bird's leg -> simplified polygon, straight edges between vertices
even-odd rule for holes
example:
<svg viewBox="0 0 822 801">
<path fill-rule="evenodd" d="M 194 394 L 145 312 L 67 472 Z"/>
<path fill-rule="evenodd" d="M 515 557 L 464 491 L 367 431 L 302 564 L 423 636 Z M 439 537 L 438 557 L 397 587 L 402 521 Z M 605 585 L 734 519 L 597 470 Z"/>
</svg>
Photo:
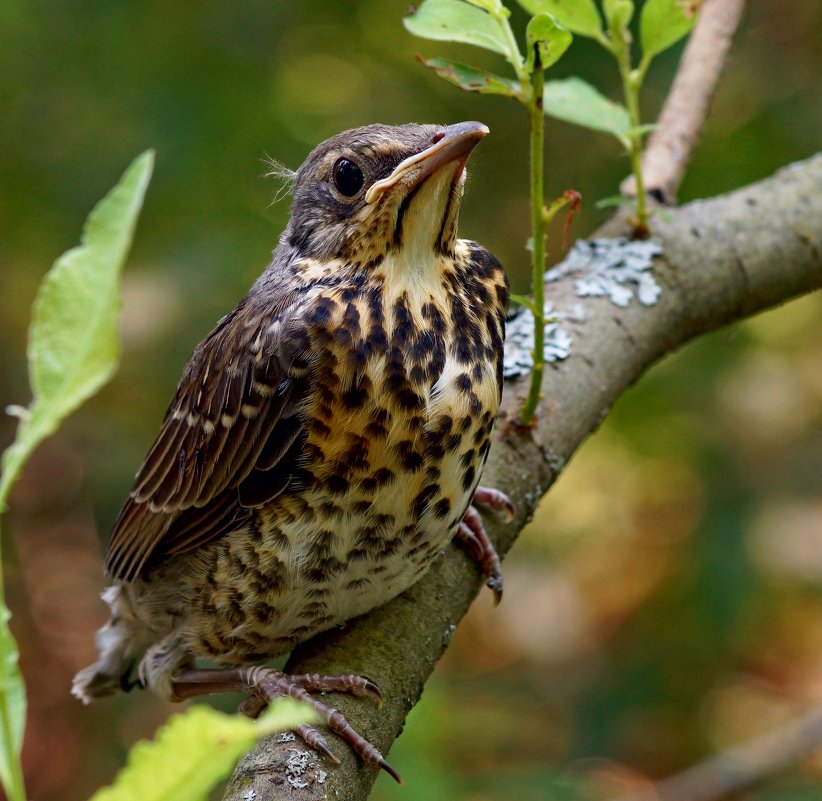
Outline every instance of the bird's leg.
<svg viewBox="0 0 822 801">
<path fill-rule="evenodd" d="M 471 505 L 467 509 L 455 535 L 455 539 L 464 544 L 472 557 L 479 563 L 487 586 L 494 592 L 495 604 L 499 604 L 503 591 L 503 583 L 500 559 L 486 532 L 480 515 L 475 506 Z M 515 510 L 513 504 L 504 493 L 492 488 L 477 487 L 473 500 L 476 505 L 504 514 L 508 522 L 513 518 Z"/>
<path fill-rule="evenodd" d="M 173 700 L 182 700 L 195 696 L 234 691 L 248 691 L 253 694 L 241 704 L 240 711 L 255 718 L 269 702 L 275 698 L 288 696 L 309 704 L 333 731 L 339 735 L 366 764 L 384 770 L 401 785 L 401 778 L 374 746 L 353 729 L 342 714 L 313 697 L 310 692 L 336 691 L 349 693 L 358 697 L 372 696 L 381 705 L 383 700 L 379 688 L 372 681 L 356 675 L 329 676 L 316 674 L 288 675 L 268 667 L 243 667 L 224 669 L 193 669 L 181 671 L 172 682 Z M 306 743 L 337 763 L 339 759 L 331 750 L 322 734 L 315 727 L 304 725 L 295 731 Z"/>
</svg>

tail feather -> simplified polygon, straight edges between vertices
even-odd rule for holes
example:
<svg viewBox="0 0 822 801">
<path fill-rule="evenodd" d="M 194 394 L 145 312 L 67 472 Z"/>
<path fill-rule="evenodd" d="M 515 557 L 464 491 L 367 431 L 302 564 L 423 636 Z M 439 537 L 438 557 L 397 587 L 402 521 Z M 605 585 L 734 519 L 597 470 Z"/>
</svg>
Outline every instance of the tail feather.
<svg viewBox="0 0 822 801">
<path fill-rule="evenodd" d="M 74 678 L 72 686 L 72 694 L 85 704 L 104 696 L 129 688 L 130 682 L 129 678 L 135 664 L 140 659 L 153 638 L 150 633 L 136 618 L 120 586 L 114 585 L 104 591 L 102 598 L 111 607 L 111 619 L 97 633 L 96 642 L 100 657 L 98 661 L 78 672 Z"/>
</svg>

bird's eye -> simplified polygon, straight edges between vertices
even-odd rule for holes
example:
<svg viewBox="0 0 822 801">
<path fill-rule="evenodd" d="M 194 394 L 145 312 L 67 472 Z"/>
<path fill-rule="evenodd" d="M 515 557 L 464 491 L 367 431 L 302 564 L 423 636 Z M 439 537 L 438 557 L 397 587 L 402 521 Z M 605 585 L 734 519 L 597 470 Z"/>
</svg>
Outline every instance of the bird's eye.
<svg viewBox="0 0 822 801">
<path fill-rule="evenodd" d="M 343 196 L 352 197 L 358 193 L 364 184 L 364 179 L 363 174 L 359 167 L 352 161 L 348 159 L 342 158 L 337 161 L 333 169 L 333 177 L 334 183 L 337 189 Z"/>
</svg>

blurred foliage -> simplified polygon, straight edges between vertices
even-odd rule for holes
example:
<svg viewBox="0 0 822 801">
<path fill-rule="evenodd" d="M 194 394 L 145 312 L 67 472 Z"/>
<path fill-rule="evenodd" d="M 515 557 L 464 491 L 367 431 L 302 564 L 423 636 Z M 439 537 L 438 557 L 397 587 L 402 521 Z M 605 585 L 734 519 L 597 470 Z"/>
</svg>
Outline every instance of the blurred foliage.
<svg viewBox="0 0 822 801">
<path fill-rule="evenodd" d="M 160 3 L 117 0 L 7 0 L 0 5 L 0 315 L 0 405 L 27 402 L 24 344 L 29 308 L 44 266 L 73 244 L 85 214 L 135 152 L 156 147 L 158 164 L 126 279 L 123 367 L 115 380 L 35 456 L 13 499 L 8 595 L 30 693 L 30 719 L 24 751 L 30 795 L 43 801 L 81 801 L 114 775 L 131 743 L 152 733 L 173 708 L 141 693 L 82 708 L 68 694 L 72 674 L 93 659 L 93 631 L 103 620 L 101 546 L 193 347 L 262 270 L 288 215 L 288 201 L 271 204 L 280 185 L 263 177 L 267 155 L 294 169 L 316 143 L 346 127 L 375 122 L 483 120 L 493 131 L 475 154 L 461 222 L 462 235 L 478 237 L 508 266 L 515 289 L 525 289 L 528 269 L 527 119 L 502 98 L 469 96 L 437 80 L 412 57 L 437 55 L 437 44 L 415 41 L 401 26 L 407 2 L 318 0 Z M 375 799 L 567 799 L 612 794 L 674 771 L 802 712 L 822 697 L 822 298 L 813 296 L 699 341 L 659 365 L 625 397 L 567 470 L 505 564 L 506 599 L 496 611 L 485 596 L 476 603 L 390 757 L 407 782 L 402 791 L 379 779 Z M 726 192 L 820 149 L 822 124 L 822 4 L 803 0 L 761 0 L 750 4 L 681 199 Z M 574 230 L 584 236 L 602 219 L 593 202 L 614 192 L 629 163 L 606 137 L 555 121 L 547 126 L 547 195 L 575 187 L 585 200 Z M 582 39 L 557 66 L 556 78 L 577 74 L 617 97 L 619 78 L 602 49 Z M 745 796 L 760 801 L 819 797 L 822 761 L 811 756 L 790 775 Z M 657 112 L 681 50 L 674 47 L 649 72 L 643 103 L 649 120 Z M 1 421 L 0 443 L 12 441 L 13 420 Z M 454 45 L 455 60 L 469 57 Z"/>
</svg>

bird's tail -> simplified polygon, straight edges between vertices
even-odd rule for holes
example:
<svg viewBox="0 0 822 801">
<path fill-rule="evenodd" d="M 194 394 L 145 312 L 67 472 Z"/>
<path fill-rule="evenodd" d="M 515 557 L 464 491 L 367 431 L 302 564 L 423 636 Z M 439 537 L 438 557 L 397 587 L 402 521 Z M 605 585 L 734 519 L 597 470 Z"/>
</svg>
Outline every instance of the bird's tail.
<svg viewBox="0 0 822 801">
<path fill-rule="evenodd" d="M 145 651 L 148 644 L 146 640 L 147 632 L 135 617 L 121 587 L 113 584 L 103 592 L 102 598 L 111 607 L 111 619 L 97 632 L 96 642 L 99 653 L 98 661 L 78 672 L 74 678 L 72 686 L 72 694 L 86 704 L 96 699 L 133 686 L 130 679 L 133 667 Z"/>
</svg>

